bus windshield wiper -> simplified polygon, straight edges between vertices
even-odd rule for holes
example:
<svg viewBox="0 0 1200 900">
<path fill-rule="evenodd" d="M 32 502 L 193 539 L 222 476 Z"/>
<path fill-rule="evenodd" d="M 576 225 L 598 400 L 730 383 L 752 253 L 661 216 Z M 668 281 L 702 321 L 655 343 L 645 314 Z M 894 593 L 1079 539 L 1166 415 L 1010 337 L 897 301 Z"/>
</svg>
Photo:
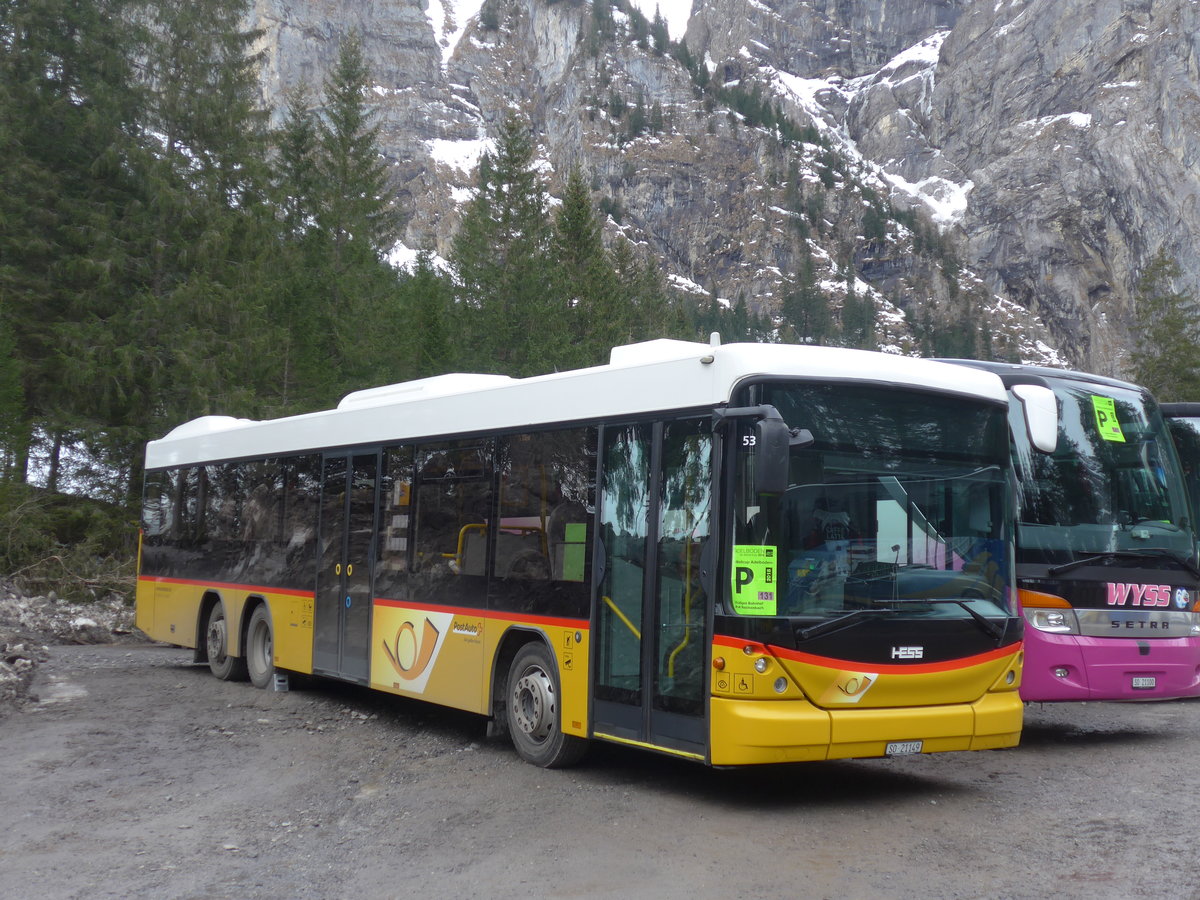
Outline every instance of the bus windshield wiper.
<svg viewBox="0 0 1200 900">
<path fill-rule="evenodd" d="M 837 617 L 814 625 L 808 628 L 796 627 L 795 632 L 797 637 L 801 640 L 806 640 L 847 627 L 859 619 L 885 613 L 894 613 L 899 611 L 890 607 L 878 607 L 872 608 L 856 609 Z"/>
<path fill-rule="evenodd" d="M 1169 550 L 1157 548 L 1146 548 L 1137 550 L 1103 551 L 1091 553 L 1085 557 L 1048 568 L 1048 574 L 1052 577 L 1056 577 L 1065 573 L 1092 563 L 1107 559 L 1124 559 L 1143 560 L 1149 558 L 1168 558 L 1183 566 L 1193 575 L 1200 578 L 1200 569 L 1194 561 L 1176 554 Z"/>
<path fill-rule="evenodd" d="M 989 636 L 993 638 L 999 646 L 1003 639 L 1006 630 L 971 607 L 972 599 L 964 598 L 906 598 L 890 601 L 899 604 L 946 604 L 951 603 L 957 605 L 969 614 Z"/>
</svg>

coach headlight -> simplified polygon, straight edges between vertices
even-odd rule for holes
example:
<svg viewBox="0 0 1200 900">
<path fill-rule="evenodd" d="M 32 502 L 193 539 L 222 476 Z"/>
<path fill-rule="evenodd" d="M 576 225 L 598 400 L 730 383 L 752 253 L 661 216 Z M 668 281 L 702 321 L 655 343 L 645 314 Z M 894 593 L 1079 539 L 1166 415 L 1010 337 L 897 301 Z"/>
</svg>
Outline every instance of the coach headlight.
<svg viewBox="0 0 1200 900">
<path fill-rule="evenodd" d="M 1066 610 L 1025 608 L 1025 617 L 1028 623 L 1038 630 L 1049 633 L 1072 634 L 1078 634 L 1079 630 L 1076 616 L 1073 610 Z"/>
<path fill-rule="evenodd" d="M 1019 597 L 1025 619 L 1033 628 L 1047 633 L 1068 634 L 1079 634 L 1078 620 L 1075 612 L 1065 599 L 1056 595 L 1024 590 L 1019 590 Z"/>
</svg>

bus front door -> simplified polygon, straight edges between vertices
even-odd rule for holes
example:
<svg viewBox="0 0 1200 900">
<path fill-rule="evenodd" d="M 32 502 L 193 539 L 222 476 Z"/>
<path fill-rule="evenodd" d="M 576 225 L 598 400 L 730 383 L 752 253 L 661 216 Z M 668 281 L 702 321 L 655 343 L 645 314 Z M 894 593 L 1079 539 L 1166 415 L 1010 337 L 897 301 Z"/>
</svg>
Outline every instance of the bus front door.
<svg viewBox="0 0 1200 900">
<path fill-rule="evenodd" d="M 711 483 L 711 427 L 705 419 L 607 427 L 603 431 L 598 517 L 601 548 L 595 612 L 593 733 L 598 736 L 704 759 L 706 750 L 707 636 L 707 602 L 702 585 L 700 557 L 709 534 Z"/>
<path fill-rule="evenodd" d="M 369 680 L 369 648 L 371 605 L 371 552 L 375 527 L 376 487 L 379 467 L 378 452 L 328 455 L 324 458 L 320 521 L 320 545 L 314 618 L 313 671 L 363 683 Z"/>
</svg>

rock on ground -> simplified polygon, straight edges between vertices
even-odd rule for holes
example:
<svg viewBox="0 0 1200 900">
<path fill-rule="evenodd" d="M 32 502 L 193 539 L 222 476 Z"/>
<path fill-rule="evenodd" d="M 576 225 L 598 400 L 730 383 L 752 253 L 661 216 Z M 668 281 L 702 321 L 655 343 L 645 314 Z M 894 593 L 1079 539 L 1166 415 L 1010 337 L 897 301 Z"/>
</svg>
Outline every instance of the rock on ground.
<svg viewBox="0 0 1200 900">
<path fill-rule="evenodd" d="M 30 684 L 38 665 L 46 660 L 48 646 L 54 644 L 100 644 L 135 638 L 145 640 L 134 626 L 134 609 L 129 599 L 115 592 L 101 600 L 80 604 L 61 600 L 53 592 L 44 596 L 29 596 L 12 580 L 0 578 L 0 719 L 28 698 Z"/>
</svg>

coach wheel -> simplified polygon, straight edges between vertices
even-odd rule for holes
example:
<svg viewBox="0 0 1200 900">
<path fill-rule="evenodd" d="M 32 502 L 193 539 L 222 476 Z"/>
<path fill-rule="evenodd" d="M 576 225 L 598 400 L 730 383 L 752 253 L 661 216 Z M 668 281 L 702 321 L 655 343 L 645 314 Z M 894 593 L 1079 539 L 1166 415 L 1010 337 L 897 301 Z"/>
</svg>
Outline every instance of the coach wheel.
<svg viewBox="0 0 1200 900">
<path fill-rule="evenodd" d="M 206 643 L 209 666 L 212 673 L 219 679 L 229 681 L 245 679 L 247 674 L 246 664 L 244 658 L 231 656 L 228 652 L 228 624 L 223 604 L 219 602 L 210 610 L 206 630 Z"/>
<path fill-rule="evenodd" d="M 266 606 L 259 605 L 252 615 L 248 627 L 245 659 L 250 680 L 257 688 L 267 688 L 271 684 L 274 673 L 273 654 L 273 635 L 270 615 Z"/>
<path fill-rule="evenodd" d="M 561 710 L 557 671 L 550 654 L 540 641 L 527 644 L 519 650 L 511 666 L 508 680 L 506 710 L 510 736 L 519 755 L 529 763 L 548 768 L 566 767 L 574 763 L 585 753 L 587 743 L 584 739 L 564 734 L 561 729 Z"/>
</svg>

